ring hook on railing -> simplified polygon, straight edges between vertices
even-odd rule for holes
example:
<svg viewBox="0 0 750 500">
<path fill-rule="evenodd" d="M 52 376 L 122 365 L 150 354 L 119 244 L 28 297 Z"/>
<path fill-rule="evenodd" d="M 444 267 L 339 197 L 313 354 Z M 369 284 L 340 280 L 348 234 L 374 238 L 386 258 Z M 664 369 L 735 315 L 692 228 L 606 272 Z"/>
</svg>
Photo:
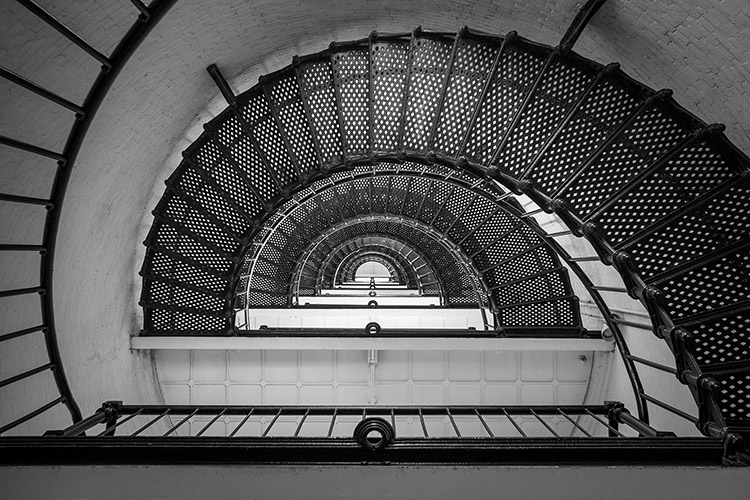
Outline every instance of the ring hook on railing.
<svg viewBox="0 0 750 500">
<path fill-rule="evenodd" d="M 368 334 L 375 335 L 381 332 L 382 327 L 376 322 L 370 322 L 365 326 L 365 330 Z"/>
<path fill-rule="evenodd" d="M 354 431 L 353 436 L 359 445 L 364 448 L 374 451 L 382 449 L 389 445 L 395 438 L 395 432 L 391 424 L 382 418 L 376 417 L 370 417 L 359 422 Z"/>
</svg>

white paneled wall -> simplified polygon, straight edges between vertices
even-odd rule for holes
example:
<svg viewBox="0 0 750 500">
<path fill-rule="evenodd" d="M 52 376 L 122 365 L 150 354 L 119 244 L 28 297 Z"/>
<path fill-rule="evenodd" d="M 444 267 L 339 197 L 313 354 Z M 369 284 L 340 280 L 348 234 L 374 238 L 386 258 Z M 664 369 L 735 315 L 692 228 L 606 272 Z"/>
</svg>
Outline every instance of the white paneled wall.
<svg viewBox="0 0 750 500">
<path fill-rule="evenodd" d="M 591 368 L 592 352 L 517 351 L 512 352 L 444 351 L 377 351 L 377 363 L 369 364 L 367 351 L 198 351 L 156 350 L 156 363 L 166 404 L 181 405 L 371 405 L 505 405 L 528 404 L 582 404 L 587 390 Z M 426 418 L 429 435 L 455 435 L 447 418 Z M 403 417 L 396 420 L 399 435 L 422 434 L 421 425 L 417 418 Z M 233 431 L 242 418 L 228 417 L 216 421 L 207 432 L 219 435 Z M 478 419 L 457 419 L 463 435 L 480 435 L 484 432 Z M 257 434 L 270 423 L 270 418 L 249 420 L 240 433 Z M 494 433 L 512 435 L 515 430 L 509 422 L 488 418 Z M 333 434 L 348 435 L 358 419 L 341 417 Z M 528 433 L 547 433 L 540 423 L 527 419 L 517 420 Z M 317 432 L 315 426 L 329 425 L 330 419 L 320 418 L 304 422 L 304 432 Z M 289 417 L 287 423 L 281 426 L 282 418 L 275 424 L 270 434 L 288 432 L 284 425 L 297 425 L 299 417 Z M 560 433 L 569 434 L 572 427 L 568 422 L 550 419 Z M 189 422 L 193 434 L 208 422 L 208 418 L 195 418 Z"/>
<path fill-rule="evenodd" d="M 377 322 L 384 328 L 447 328 L 464 329 L 468 328 L 485 329 L 480 309 L 435 308 L 425 309 L 390 309 L 386 308 L 350 309 L 312 309 L 298 308 L 296 309 L 248 309 L 237 313 L 237 325 L 246 325 L 250 329 L 256 329 L 264 325 L 271 327 L 310 328 L 363 328 L 371 321 Z"/>
</svg>

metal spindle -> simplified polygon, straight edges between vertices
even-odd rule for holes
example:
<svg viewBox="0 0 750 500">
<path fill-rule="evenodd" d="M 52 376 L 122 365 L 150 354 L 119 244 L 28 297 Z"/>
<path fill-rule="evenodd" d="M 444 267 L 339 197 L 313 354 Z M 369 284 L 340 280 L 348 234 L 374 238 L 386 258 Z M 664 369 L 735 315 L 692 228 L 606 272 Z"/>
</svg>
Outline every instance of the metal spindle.
<svg viewBox="0 0 750 500">
<path fill-rule="evenodd" d="M 0 388 L 1 388 L 16 382 L 30 377 L 36 374 L 43 372 L 47 370 L 54 369 L 55 365 L 52 363 L 49 363 L 8 378 L 4 380 L 0 381 Z"/>
<path fill-rule="evenodd" d="M 418 411 L 418 413 L 421 425 L 423 432 L 425 438 L 429 437 L 427 429 L 425 423 L 423 415 L 421 408 Z"/>
<path fill-rule="evenodd" d="M 450 408 L 446 408 L 446 411 L 453 428 L 455 432 L 457 437 L 461 438 L 462 436 L 458 427 L 450 410 Z"/>
<path fill-rule="evenodd" d="M 310 411 L 309 407 L 302 417 L 295 431 L 294 436 L 294 437 L 298 437 L 300 431 L 302 427 L 310 412 Z"/>
<path fill-rule="evenodd" d="M 237 426 L 229 435 L 229 437 L 234 437 L 240 429 L 240 428 L 244 426 L 244 425 L 254 412 L 255 408 L 251 408 L 250 410 L 240 423 Z"/>
<path fill-rule="evenodd" d="M 521 436 L 525 438 L 528 437 L 527 435 L 515 421 L 515 419 L 510 416 L 505 408 L 501 409 L 506 417 L 521 435 Z"/>
<path fill-rule="evenodd" d="M 279 409 L 269 425 L 266 429 L 262 434 L 261 437 L 266 437 L 269 432 L 280 416 L 282 412 L 282 411 L 281 407 Z"/>
<path fill-rule="evenodd" d="M 631 360 L 650 367 L 669 373 L 673 375 L 677 375 L 676 369 L 639 357 L 631 354 L 627 357 Z"/>
<path fill-rule="evenodd" d="M 107 71 L 112 68 L 112 61 L 94 48 L 84 40 L 38 5 L 33 0 L 16 0 L 42 20 L 61 34 L 70 41 L 86 52 L 102 64 L 104 70 Z"/>
<path fill-rule="evenodd" d="M 593 437 L 591 434 L 582 427 L 574 420 L 569 416 L 562 409 L 558 409 L 559 413 L 569 421 L 578 429 L 584 433 L 587 437 Z"/>
<path fill-rule="evenodd" d="M 495 438 L 494 434 L 490 428 L 485 420 L 479 412 L 475 407 L 474 411 L 479 420 L 490 437 L 491 438 Z"/>
<path fill-rule="evenodd" d="M 610 432 L 618 436 L 619 437 L 625 437 L 625 436 L 607 422 L 602 419 L 590 411 L 591 410 L 586 409 L 586 413 L 592 417 L 607 428 Z"/>
<path fill-rule="evenodd" d="M 117 422 L 100 433 L 96 436 L 114 435 L 114 430 L 119 427 L 141 414 L 145 410 L 142 408 L 125 418 Z"/>
<path fill-rule="evenodd" d="M 9 333 L 8 334 L 0 335 L 0 343 L 6 341 L 38 332 L 46 333 L 47 326 L 43 325 L 38 326 L 24 329 Z"/>
<path fill-rule="evenodd" d="M 530 413 L 545 427 L 552 433 L 555 437 L 560 438 L 561 436 L 537 414 L 534 410 L 530 408 Z"/>
<path fill-rule="evenodd" d="M 54 400 L 35 410 L 4 426 L 0 427 L 0 434 L 2 434 L 9 430 L 10 430 L 43 413 L 60 403 L 64 403 L 66 398 L 62 396 Z"/>
<path fill-rule="evenodd" d="M 681 410 L 648 395 L 642 392 L 643 398 L 652 403 L 680 417 L 693 423 L 698 423 L 699 419 Z"/>
<path fill-rule="evenodd" d="M 82 107 L 44 88 L 4 67 L 0 66 L 0 77 L 4 78 L 46 99 L 70 110 L 74 112 L 82 118 L 86 115 Z"/>
<path fill-rule="evenodd" d="M 170 409 L 168 407 L 165 411 L 158 415 L 150 421 L 136 431 L 129 436 L 131 437 L 135 437 L 154 424 L 159 420 L 170 413 Z"/>
<path fill-rule="evenodd" d="M 191 418 L 198 412 L 198 408 L 196 408 L 193 412 L 184 417 L 179 423 L 175 425 L 164 434 L 163 433 L 163 437 L 167 437 L 169 435 L 174 431 L 181 426 Z"/>
<path fill-rule="evenodd" d="M 207 424 L 195 435 L 195 437 L 199 437 L 205 433 L 209 427 L 219 419 L 226 412 L 226 408 L 219 413 Z"/>
</svg>

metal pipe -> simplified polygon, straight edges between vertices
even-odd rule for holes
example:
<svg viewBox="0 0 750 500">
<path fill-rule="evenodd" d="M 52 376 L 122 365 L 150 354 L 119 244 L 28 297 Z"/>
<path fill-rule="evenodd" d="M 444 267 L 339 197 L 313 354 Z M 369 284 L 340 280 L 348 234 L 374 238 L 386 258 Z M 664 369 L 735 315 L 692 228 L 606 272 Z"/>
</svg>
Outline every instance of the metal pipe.
<svg viewBox="0 0 750 500">
<path fill-rule="evenodd" d="M 43 295 L 46 291 L 44 287 L 32 287 L 30 288 L 7 290 L 0 291 L 0 297 L 6 297 L 37 293 Z"/>
<path fill-rule="evenodd" d="M 0 381 L 0 388 L 4 387 L 18 381 L 25 379 L 34 375 L 45 371 L 49 369 L 54 369 L 54 364 L 50 363 L 46 364 L 38 367 L 8 378 L 4 380 Z"/>
<path fill-rule="evenodd" d="M 51 200 L 45 199 L 22 196 L 0 193 L 0 201 L 12 202 L 13 203 L 36 205 L 43 206 L 49 210 L 54 208 L 54 204 Z"/>
<path fill-rule="evenodd" d="M 0 66 L 0 77 L 4 78 L 44 98 L 70 110 L 74 112 L 82 118 L 86 115 L 82 107 L 44 88 L 6 68 Z"/>
<path fill-rule="evenodd" d="M 692 416 L 683 411 L 665 403 L 642 392 L 642 396 L 648 401 L 674 414 L 695 424 L 699 423 L 698 422 L 698 418 Z"/>
<path fill-rule="evenodd" d="M 71 42 L 86 52 L 102 64 L 104 71 L 109 71 L 112 67 L 112 61 L 98 51 L 42 8 L 31 0 L 16 0 L 20 3 L 43 21 L 56 30 Z"/>
<path fill-rule="evenodd" d="M 4 426 L 0 427 L 0 434 L 12 429 L 33 418 L 45 412 L 60 403 L 65 403 L 65 397 L 61 396 L 51 402 L 12 422 Z"/>
<path fill-rule="evenodd" d="M 24 329 L 9 333 L 8 334 L 0 335 L 0 342 L 8 341 L 12 339 L 28 335 L 32 333 L 39 332 L 46 333 L 47 327 L 43 325 L 33 327 Z"/>
</svg>

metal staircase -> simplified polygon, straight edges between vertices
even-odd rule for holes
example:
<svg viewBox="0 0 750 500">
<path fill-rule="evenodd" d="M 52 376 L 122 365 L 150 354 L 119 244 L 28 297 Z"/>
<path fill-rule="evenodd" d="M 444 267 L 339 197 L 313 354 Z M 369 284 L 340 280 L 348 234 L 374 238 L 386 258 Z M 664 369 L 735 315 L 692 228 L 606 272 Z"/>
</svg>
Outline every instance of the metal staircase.
<svg viewBox="0 0 750 500">
<path fill-rule="evenodd" d="M 566 256 L 512 197 L 523 193 L 567 224 L 572 234 L 588 238 L 602 262 L 617 267 L 626 288 L 590 286 L 591 291 L 622 291 L 642 301 L 651 315 L 653 332 L 668 343 L 677 358 L 676 376 L 691 387 L 700 409 L 699 425 L 705 434 L 724 434 L 726 427 L 746 434 L 750 420 L 750 348 L 748 344 L 748 159 L 723 137 L 721 126 L 706 125 L 679 106 L 668 91 L 655 92 L 630 79 L 615 65 L 604 66 L 582 58 L 563 46 L 545 47 L 511 33 L 503 37 L 462 29 L 457 35 L 416 30 L 410 34 L 371 34 L 367 39 L 333 44 L 325 52 L 296 58 L 291 66 L 261 78 L 257 85 L 236 97 L 215 67 L 209 69 L 230 106 L 205 126 L 205 132 L 184 154 L 184 161 L 169 179 L 148 238 L 142 304 L 146 310 L 144 335 L 205 332 L 232 334 L 235 307 L 292 306 L 299 261 L 306 259 L 309 242 L 338 224 L 349 229 L 351 238 L 372 234 L 399 236 L 421 251 L 443 247 L 464 258 L 464 281 L 476 277 L 478 294 L 495 316 L 494 325 L 580 326 L 576 301 L 560 261 Z M 444 259 L 436 273 L 463 267 Z M 460 290 L 447 291 L 447 302 L 465 297 Z M 315 294 L 315 282 L 301 288 Z"/>
<path fill-rule="evenodd" d="M 362 239 L 376 237 L 404 245 L 388 262 L 398 262 L 412 281 L 439 293 L 447 306 L 472 304 L 491 311 L 489 325 L 501 335 L 513 328 L 528 328 L 542 336 L 561 331 L 585 333 L 566 269 L 575 273 L 605 313 L 633 383 L 640 422 L 647 425 L 647 402 L 680 414 L 642 391 L 633 362 L 669 371 L 690 388 L 700 411 L 693 420 L 714 446 L 723 439 L 725 461 L 748 462 L 742 439 L 750 438 L 749 242 L 750 160 L 727 140 L 720 125 L 708 125 L 679 106 L 668 91 L 654 91 L 631 79 L 614 64 L 603 66 L 571 51 L 576 38 L 602 1 L 588 2 L 558 47 L 544 46 L 511 33 L 500 36 L 464 29 L 456 34 L 420 30 L 405 34 L 374 33 L 361 40 L 332 44 L 327 51 L 295 58 L 292 65 L 264 77 L 252 88 L 236 96 L 215 67 L 208 68 L 230 106 L 208 124 L 169 180 L 146 243 L 148 249 L 143 267 L 144 335 L 233 335 L 235 310 L 247 307 L 297 307 L 300 297 L 316 294 L 333 275 L 325 264 L 328 251 L 341 261 L 353 254 L 337 253 L 338 248 L 360 249 Z M 2 388 L 41 372 L 52 371 L 60 398 L 0 428 L 0 434 L 59 404 L 66 404 L 75 422 L 82 419 L 66 381 L 56 342 L 52 291 L 54 252 L 65 189 L 89 125 L 130 54 L 175 1 L 132 2 L 140 15 L 109 57 L 102 55 L 31 0 L 18 1 L 104 65 L 83 104 L 77 105 L 4 68 L 0 76 L 76 113 L 69 138 L 62 153 L 1 136 L 2 145 L 58 161 L 54 185 L 48 200 L 1 193 L 0 201 L 46 207 L 42 244 L 1 244 L 0 251 L 40 253 L 40 286 L 0 292 L 0 298 L 40 293 L 41 322 L 0 336 L 0 342 L 42 332 L 50 363 L 0 381 Z M 675 370 L 630 355 L 616 325 L 648 329 L 666 342 L 676 358 Z M 653 324 L 628 323 L 609 316 L 599 291 L 626 293 L 645 304 Z M 594 285 L 577 264 L 598 260 L 619 270 L 625 288 Z M 573 258 L 555 238 L 570 234 L 587 238 L 597 255 Z M 549 235 L 532 216 L 541 212 L 556 215 L 569 230 Z M 526 195 L 540 208 L 529 213 L 515 198 Z"/>
</svg>

